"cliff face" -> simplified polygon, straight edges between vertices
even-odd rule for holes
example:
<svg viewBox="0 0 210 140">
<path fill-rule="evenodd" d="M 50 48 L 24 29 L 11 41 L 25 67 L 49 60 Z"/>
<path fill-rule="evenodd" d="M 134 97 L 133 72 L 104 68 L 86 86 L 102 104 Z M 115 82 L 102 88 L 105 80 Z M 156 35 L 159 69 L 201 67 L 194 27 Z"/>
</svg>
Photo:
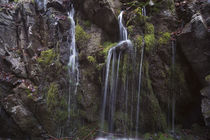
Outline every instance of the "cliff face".
<svg viewBox="0 0 210 140">
<path fill-rule="evenodd" d="M 135 131 L 135 120 L 136 108 L 129 109 L 129 114 L 124 111 L 124 87 L 128 82 L 128 107 L 136 106 L 137 100 L 139 68 L 143 43 L 145 50 L 142 72 L 142 79 L 140 105 L 139 127 L 140 133 L 164 131 L 169 127 L 171 120 L 173 96 L 176 100 L 175 119 L 176 125 L 181 124 L 184 129 L 196 124 L 209 126 L 209 109 L 210 104 L 209 89 L 209 52 L 210 40 L 209 27 L 210 7 L 208 1 L 186 1 L 182 0 L 170 1 L 154 0 L 154 6 L 149 5 L 146 1 L 129 2 L 125 0 L 121 1 L 115 0 L 85 0 L 49 0 L 45 6 L 43 1 L 20 1 L 16 2 L 0 1 L 0 125 L 0 137 L 17 139 L 61 137 L 68 135 L 71 130 L 71 137 L 82 139 L 94 130 L 99 130 L 100 115 L 102 105 L 107 53 L 110 48 L 116 45 L 119 39 L 118 15 L 121 9 L 125 10 L 124 17 L 129 36 L 134 46 L 134 54 L 123 51 L 122 62 L 119 72 L 119 89 L 117 93 L 116 110 L 114 121 L 115 132 L 120 133 Z M 74 4 L 75 9 L 76 35 L 76 44 L 79 55 L 79 83 L 77 93 L 72 101 L 76 109 L 70 112 L 71 118 L 69 122 L 68 118 L 68 97 L 70 80 L 67 67 L 70 53 L 69 46 L 72 38 L 70 34 L 71 23 L 68 17 L 68 12 L 71 8 L 70 3 Z M 146 5 L 147 17 L 142 15 L 142 5 Z M 171 64 L 174 57 L 175 65 Z M 129 116 L 129 119 L 124 116 Z"/>
</svg>

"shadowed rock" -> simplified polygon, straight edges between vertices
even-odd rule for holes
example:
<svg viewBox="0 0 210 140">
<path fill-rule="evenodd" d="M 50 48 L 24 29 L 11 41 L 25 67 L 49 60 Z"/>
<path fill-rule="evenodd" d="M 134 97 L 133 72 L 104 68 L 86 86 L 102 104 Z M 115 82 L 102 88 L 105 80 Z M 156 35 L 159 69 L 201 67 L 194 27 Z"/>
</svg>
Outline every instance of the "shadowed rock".
<svg viewBox="0 0 210 140">
<path fill-rule="evenodd" d="M 100 1 L 102 0 L 76 0 L 75 3 L 76 5 L 79 9 L 81 11 L 92 21 L 97 25 L 106 31 L 112 37 L 111 39 L 116 41 L 118 38 L 119 33 L 118 22 L 117 18 L 112 7 L 111 8 L 111 4 L 106 0 Z"/>
</svg>

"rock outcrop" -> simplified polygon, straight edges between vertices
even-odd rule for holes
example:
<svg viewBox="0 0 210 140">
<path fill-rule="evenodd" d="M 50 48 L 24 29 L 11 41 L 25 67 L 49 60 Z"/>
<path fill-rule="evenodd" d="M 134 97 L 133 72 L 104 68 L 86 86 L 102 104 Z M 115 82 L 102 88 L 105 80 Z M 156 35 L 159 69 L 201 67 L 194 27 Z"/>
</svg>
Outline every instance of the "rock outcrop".
<svg viewBox="0 0 210 140">
<path fill-rule="evenodd" d="M 209 39 L 210 35 L 208 22 L 208 18 L 210 15 L 208 10 L 209 5 L 207 2 L 203 2 L 201 5 L 196 8 L 198 12 L 196 13 L 192 11 L 191 12 L 191 17 L 190 22 L 185 25 L 180 35 L 178 35 L 178 45 L 192 68 L 195 74 L 194 76 L 198 78 L 199 80 L 198 84 L 201 84 L 204 88 L 206 85 L 205 77 L 209 74 L 210 66 L 209 58 L 210 50 L 209 45 L 210 47 L 210 41 Z M 206 88 L 201 91 L 203 97 L 202 102 L 201 108 L 204 118 L 206 125 L 209 125 L 209 121 L 207 113 L 209 110 L 209 102 L 207 94 L 208 92 L 207 88 Z M 191 3 L 192 7 L 196 7 L 196 3 Z M 187 7 L 191 7 L 189 5 L 189 3 Z"/>
</svg>

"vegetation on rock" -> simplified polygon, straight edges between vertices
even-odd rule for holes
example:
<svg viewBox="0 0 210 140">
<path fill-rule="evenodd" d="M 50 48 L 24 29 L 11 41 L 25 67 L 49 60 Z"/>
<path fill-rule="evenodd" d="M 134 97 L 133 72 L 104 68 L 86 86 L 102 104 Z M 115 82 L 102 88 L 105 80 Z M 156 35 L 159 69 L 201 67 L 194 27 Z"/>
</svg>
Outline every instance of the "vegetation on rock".
<svg viewBox="0 0 210 140">
<path fill-rule="evenodd" d="M 45 51 L 43 51 L 42 50 L 41 55 L 37 60 L 39 64 L 40 62 L 40 64 L 45 66 L 46 65 L 50 65 L 56 57 L 56 54 L 53 49 L 49 49 Z"/>
<path fill-rule="evenodd" d="M 169 41 L 171 37 L 171 34 L 168 32 L 164 32 L 166 33 L 161 33 L 161 35 L 158 41 L 159 45 L 166 45 Z"/>
<path fill-rule="evenodd" d="M 89 63 L 94 64 L 96 63 L 96 59 L 92 56 L 88 56 L 87 58 Z"/>
<path fill-rule="evenodd" d="M 154 34 L 154 25 L 150 23 L 146 22 L 145 27 L 145 33 L 148 34 Z"/>
<path fill-rule="evenodd" d="M 145 46 L 145 50 L 148 52 L 152 50 L 156 43 L 155 35 L 153 34 L 147 34 L 144 36 Z"/>
<path fill-rule="evenodd" d="M 82 27 L 78 24 L 77 24 L 75 28 L 75 34 L 76 44 L 80 47 L 78 48 L 82 48 L 86 46 L 89 39 L 90 39 L 90 35 L 86 33 Z"/>
</svg>

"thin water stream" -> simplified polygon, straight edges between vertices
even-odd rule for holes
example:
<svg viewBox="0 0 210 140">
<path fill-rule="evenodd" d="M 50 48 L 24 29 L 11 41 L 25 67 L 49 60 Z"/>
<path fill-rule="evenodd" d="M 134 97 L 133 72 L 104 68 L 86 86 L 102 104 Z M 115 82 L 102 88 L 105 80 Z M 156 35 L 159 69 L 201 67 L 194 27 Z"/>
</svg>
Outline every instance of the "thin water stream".
<svg viewBox="0 0 210 140">
<path fill-rule="evenodd" d="M 79 69 L 78 54 L 76 49 L 75 36 L 75 28 L 74 13 L 74 9 L 72 5 L 71 10 L 68 14 L 68 16 L 71 22 L 70 31 L 69 29 L 71 40 L 69 38 L 69 47 L 70 53 L 68 65 L 69 79 L 69 87 L 68 104 L 68 118 L 70 121 L 71 104 L 71 96 L 75 96 L 77 92 L 77 87 L 79 83 Z"/>
</svg>

